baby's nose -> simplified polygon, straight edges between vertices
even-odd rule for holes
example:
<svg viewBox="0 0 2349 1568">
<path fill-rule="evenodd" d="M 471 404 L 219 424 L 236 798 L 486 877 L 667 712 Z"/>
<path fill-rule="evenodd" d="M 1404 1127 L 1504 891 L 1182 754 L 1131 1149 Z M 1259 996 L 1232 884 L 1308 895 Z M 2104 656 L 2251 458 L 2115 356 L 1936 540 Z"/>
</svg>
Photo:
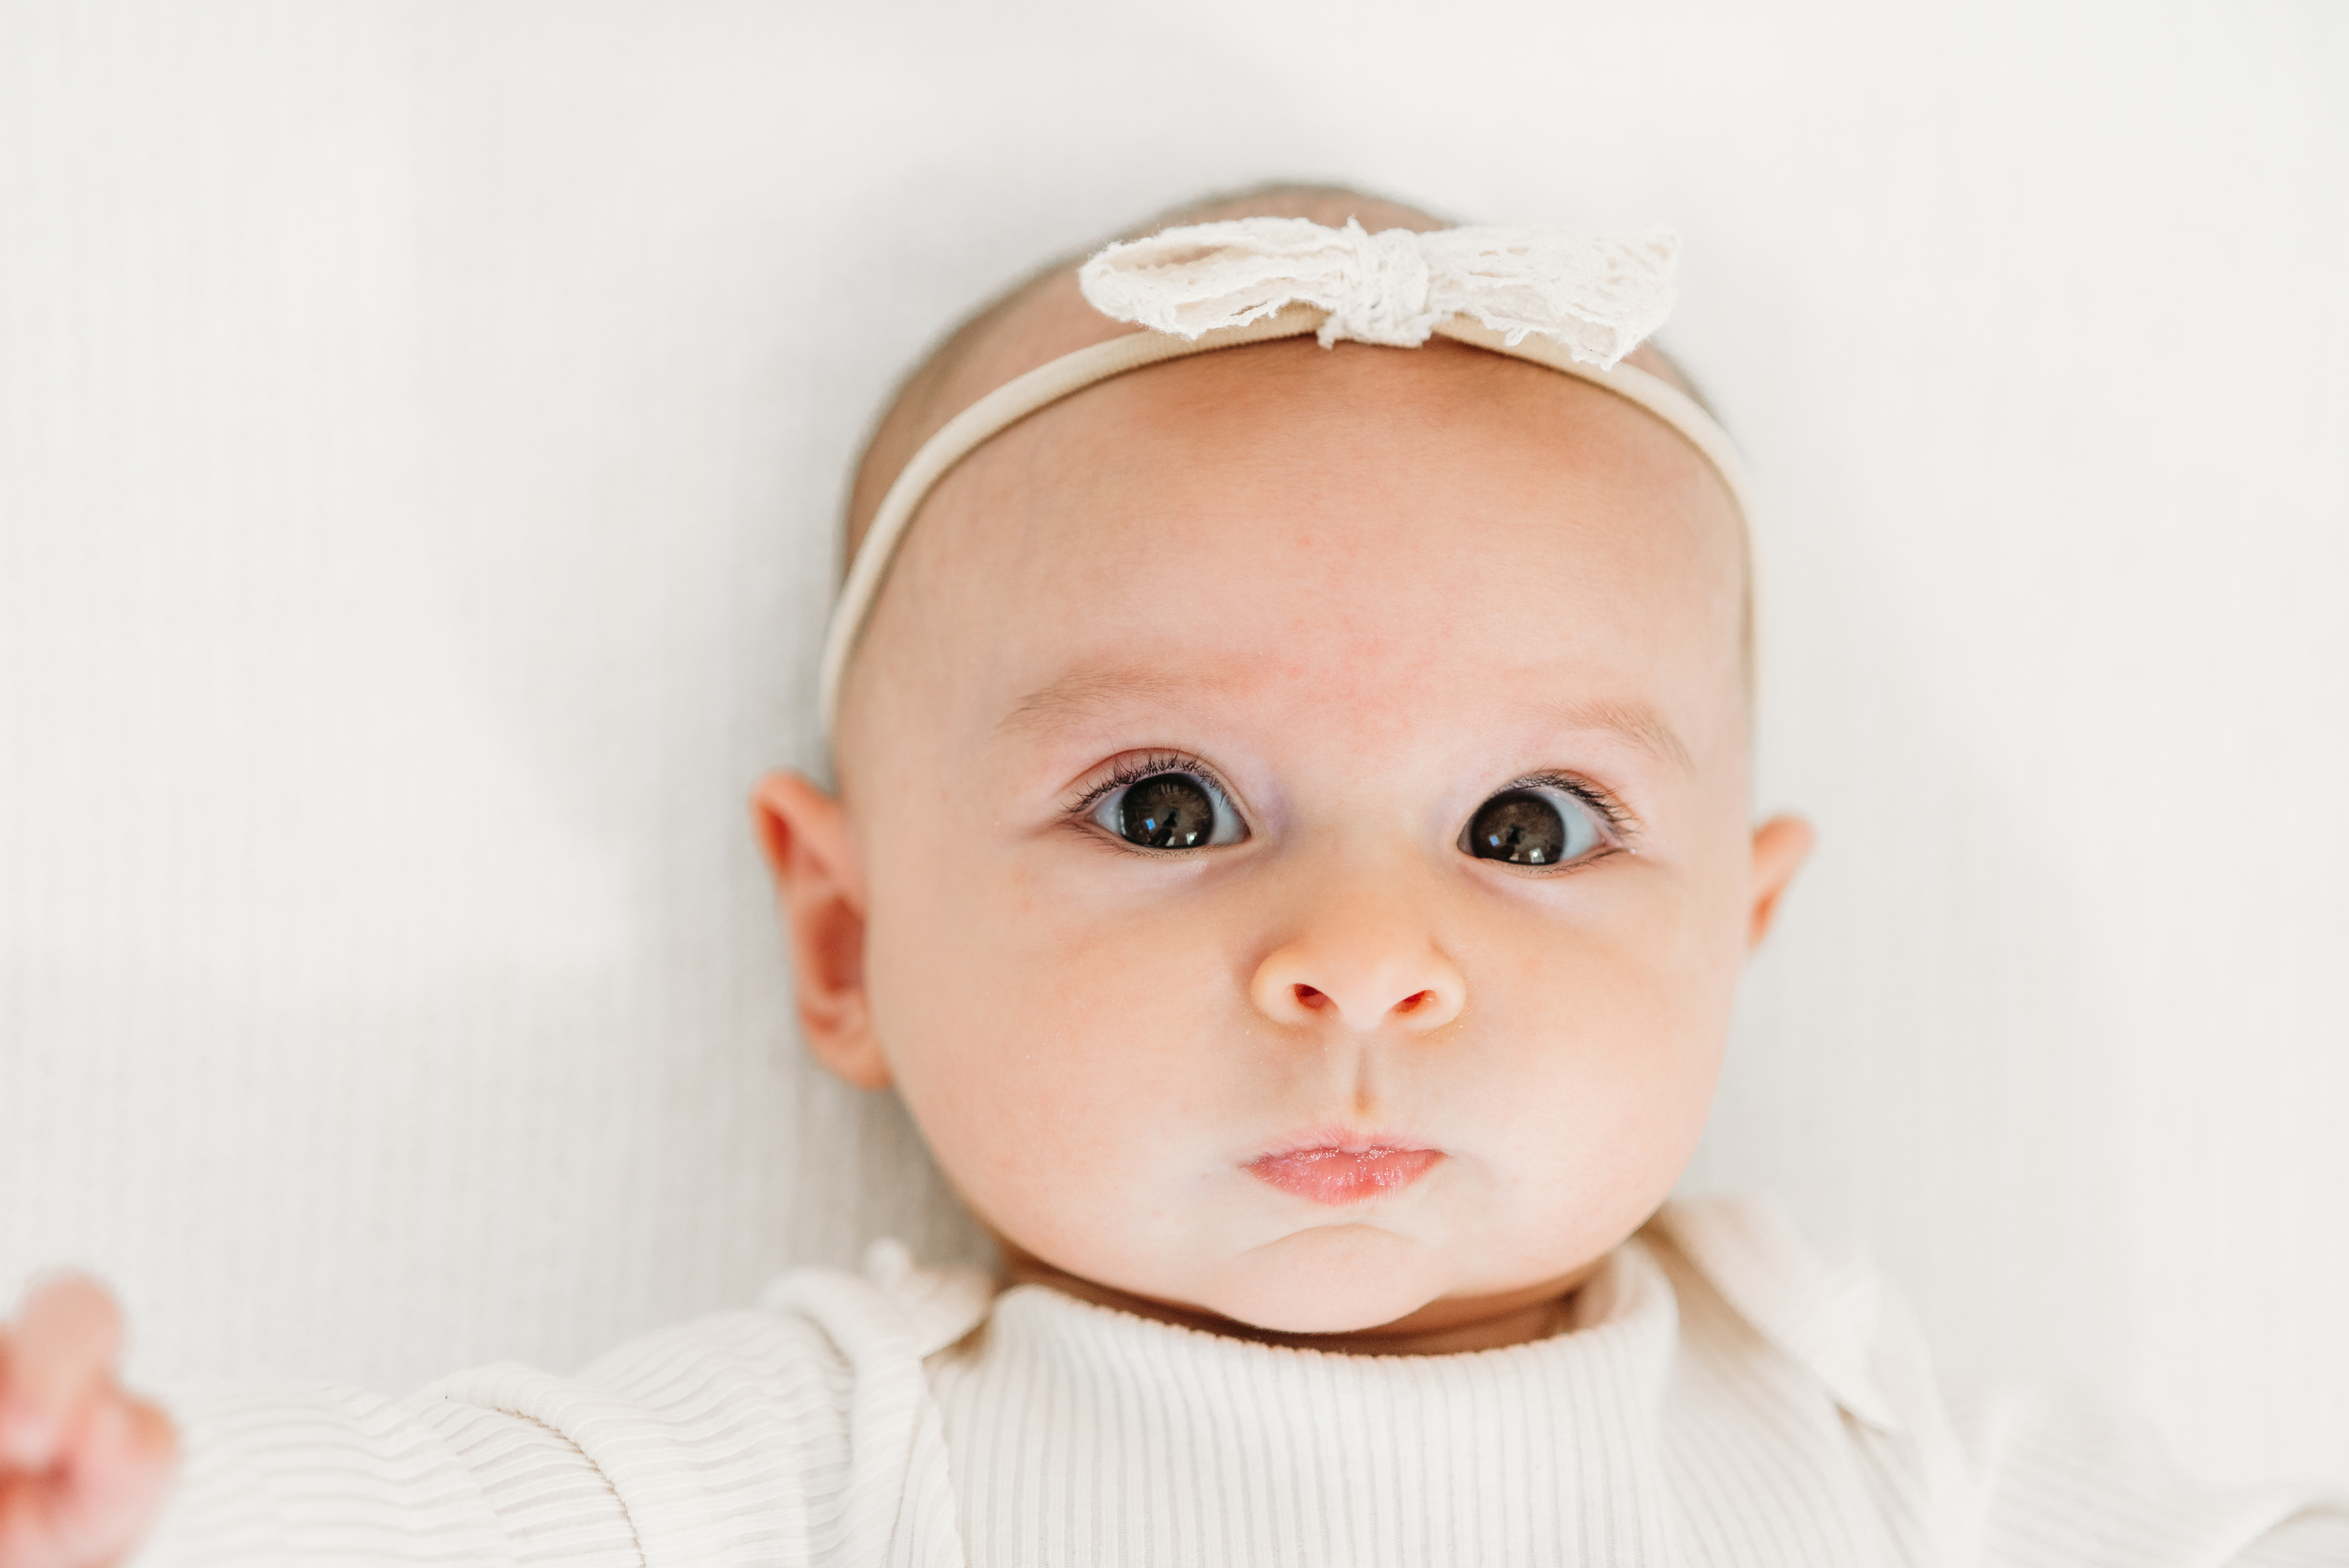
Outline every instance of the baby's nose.
<svg viewBox="0 0 2349 1568">
<path fill-rule="evenodd" d="M 1251 979 L 1250 995 L 1259 1011 L 1278 1024 L 1302 1024 L 1330 1019 L 1360 1032 L 1388 1027 L 1418 1034 L 1436 1029 L 1456 1018 L 1465 1003 L 1465 985 L 1458 968 L 1415 922 L 1387 915 L 1321 923 L 1281 944 L 1262 960 Z"/>
</svg>

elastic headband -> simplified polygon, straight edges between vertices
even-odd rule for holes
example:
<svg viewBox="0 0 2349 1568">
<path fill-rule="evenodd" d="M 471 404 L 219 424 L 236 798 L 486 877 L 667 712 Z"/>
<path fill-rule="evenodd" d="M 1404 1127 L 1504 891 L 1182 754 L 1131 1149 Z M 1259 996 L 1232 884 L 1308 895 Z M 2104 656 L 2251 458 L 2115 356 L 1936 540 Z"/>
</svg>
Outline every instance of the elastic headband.
<svg viewBox="0 0 2349 1568">
<path fill-rule="evenodd" d="M 1622 241 L 1526 228 L 1364 232 L 1355 222 L 1333 230 L 1299 219 L 1259 218 L 1178 228 L 1102 252 L 1079 273 L 1085 298 L 1110 317 L 1143 324 L 1143 330 L 1072 352 L 1009 381 L 962 411 L 922 445 L 891 486 L 865 533 L 833 608 L 819 672 L 823 733 L 832 735 L 847 667 L 886 574 L 924 499 L 952 469 L 984 442 L 1031 414 L 1099 382 L 1173 358 L 1313 334 L 1327 346 L 1342 340 L 1410 348 L 1436 335 L 1547 367 L 1609 390 L 1671 426 L 1713 467 L 1743 516 L 1753 516 L 1752 486 L 1728 433 L 1691 397 L 1658 377 L 1619 362 L 1670 315 L 1676 240 L 1661 231 Z"/>
</svg>

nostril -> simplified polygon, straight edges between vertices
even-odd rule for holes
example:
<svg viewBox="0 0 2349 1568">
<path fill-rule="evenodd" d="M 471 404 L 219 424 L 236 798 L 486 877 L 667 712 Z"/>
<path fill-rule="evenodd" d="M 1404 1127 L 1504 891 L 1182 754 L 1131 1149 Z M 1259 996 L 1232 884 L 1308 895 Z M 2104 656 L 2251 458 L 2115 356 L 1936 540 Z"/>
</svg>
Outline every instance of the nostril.
<svg viewBox="0 0 2349 1568">
<path fill-rule="evenodd" d="M 1326 995 L 1311 985 L 1300 983 L 1293 985 L 1293 993 L 1299 1005 L 1309 1010 L 1316 1010 L 1329 1006 L 1329 999 Z"/>
<path fill-rule="evenodd" d="M 1395 1005 L 1393 1011 L 1399 1014 L 1409 1014 L 1435 1000 L 1433 991 L 1423 990 L 1406 997 Z"/>
</svg>

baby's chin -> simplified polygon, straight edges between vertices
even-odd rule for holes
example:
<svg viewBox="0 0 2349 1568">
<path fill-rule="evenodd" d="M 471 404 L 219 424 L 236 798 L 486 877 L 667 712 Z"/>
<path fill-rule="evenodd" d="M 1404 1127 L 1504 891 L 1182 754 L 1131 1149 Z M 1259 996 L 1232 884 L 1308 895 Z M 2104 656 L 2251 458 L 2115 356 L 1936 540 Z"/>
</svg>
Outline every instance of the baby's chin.
<svg viewBox="0 0 2349 1568">
<path fill-rule="evenodd" d="M 1302 1336 L 1350 1335 L 1384 1329 L 1420 1313 L 1452 1289 L 1449 1273 L 1423 1243 L 1369 1223 L 1343 1222 L 1301 1229 L 1241 1254 L 1216 1274 L 1200 1306 L 1236 1324 L 1271 1334 Z"/>
</svg>

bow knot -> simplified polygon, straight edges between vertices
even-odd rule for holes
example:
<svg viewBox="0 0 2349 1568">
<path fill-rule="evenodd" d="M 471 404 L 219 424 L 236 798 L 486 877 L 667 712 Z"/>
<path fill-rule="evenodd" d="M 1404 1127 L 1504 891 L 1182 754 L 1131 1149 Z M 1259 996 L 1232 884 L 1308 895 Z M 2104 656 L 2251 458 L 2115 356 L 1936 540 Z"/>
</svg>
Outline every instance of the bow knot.
<svg viewBox="0 0 2349 1568">
<path fill-rule="evenodd" d="M 1676 237 L 1661 229 L 1626 238 L 1586 236 L 1550 228 L 1485 228 L 1368 232 L 1353 219 L 1337 230 L 1299 219 L 1259 217 L 1174 228 L 1143 240 L 1112 245 L 1085 263 L 1079 278 L 1086 300 L 1111 317 L 1195 340 L 1207 332 L 1247 324 L 1300 302 L 1328 312 L 1318 334 L 1324 347 L 1344 339 L 1392 346 L 1417 346 L 1447 317 L 1464 315 L 1502 334 L 1512 346 L 1532 335 L 1555 340 L 1580 361 L 1610 366 L 1660 326 L 1671 311 Z"/>
<path fill-rule="evenodd" d="M 1351 219 L 1342 233 L 1355 244 L 1355 288 L 1323 325 L 1319 335 L 1325 347 L 1343 338 L 1393 346 L 1415 346 L 1426 341 L 1440 315 L 1428 308 L 1433 275 L 1415 232 L 1399 228 L 1368 234 Z"/>
</svg>

